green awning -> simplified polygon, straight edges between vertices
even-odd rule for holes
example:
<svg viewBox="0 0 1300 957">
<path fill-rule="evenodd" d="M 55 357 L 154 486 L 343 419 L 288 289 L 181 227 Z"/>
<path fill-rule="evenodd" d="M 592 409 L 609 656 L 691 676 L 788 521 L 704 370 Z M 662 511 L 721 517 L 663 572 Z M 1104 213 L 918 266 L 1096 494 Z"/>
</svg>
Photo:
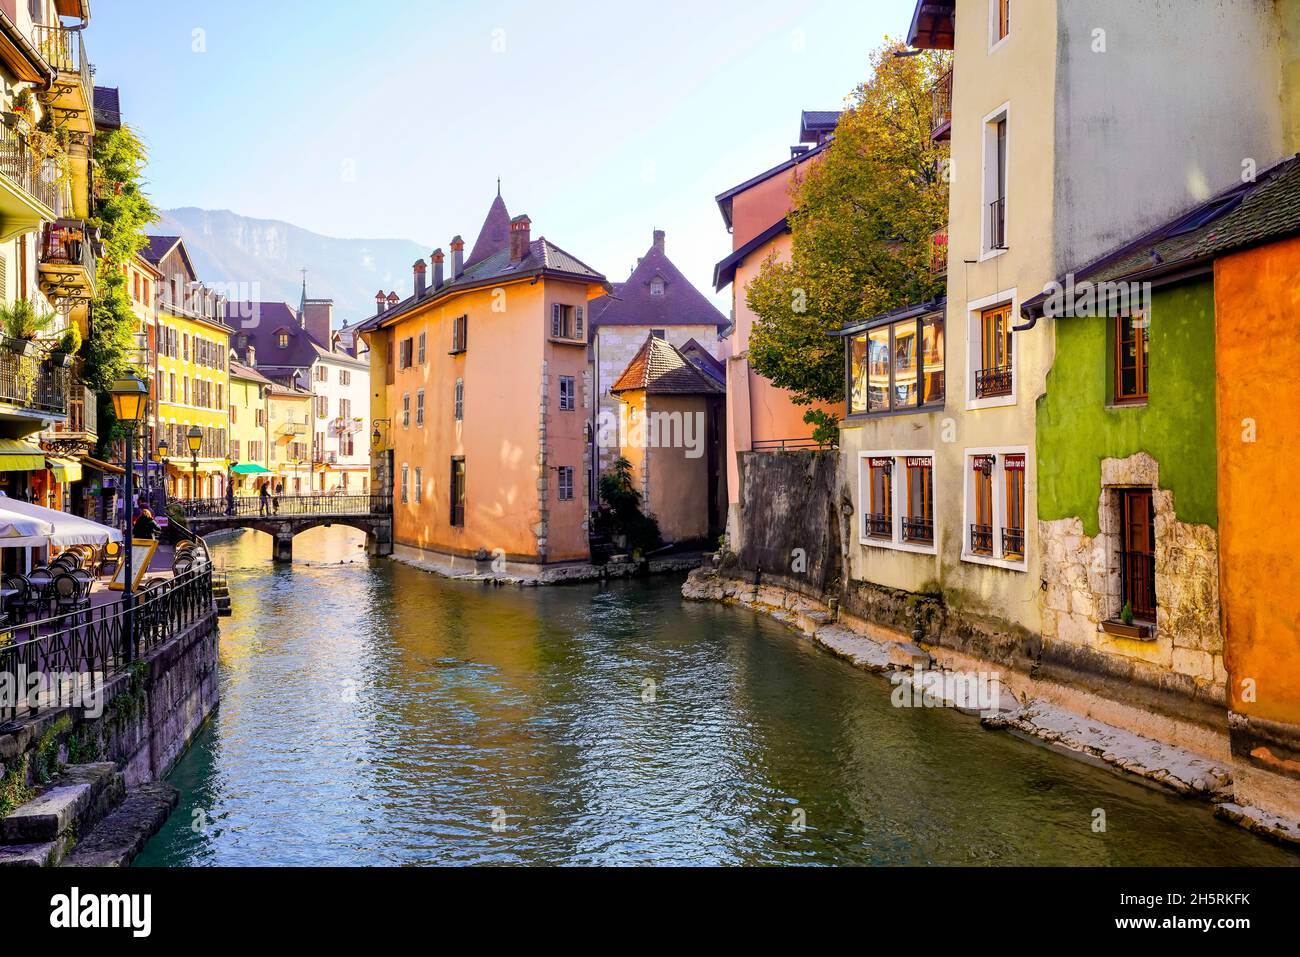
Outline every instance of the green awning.
<svg viewBox="0 0 1300 957">
<path fill-rule="evenodd" d="M 240 463 L 232 467 L 231 471 L 236 474 L 244 475 L 257 474 L 271 474 L 270 470 L 256 463 Z"/>
<path fill-rule="evenodd" d="M 0 471 L 38 471 L 46 468 L 46 458 L 44 453 L 38 448 L 22 441 L 14 439 L 0 439 Z"/>
</svg>

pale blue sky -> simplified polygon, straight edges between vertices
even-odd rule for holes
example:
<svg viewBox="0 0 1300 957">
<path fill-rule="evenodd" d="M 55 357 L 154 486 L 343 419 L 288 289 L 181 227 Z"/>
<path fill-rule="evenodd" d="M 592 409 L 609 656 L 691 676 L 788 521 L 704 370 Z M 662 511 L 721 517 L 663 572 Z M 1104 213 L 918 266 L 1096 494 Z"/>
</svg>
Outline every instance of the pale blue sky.
<svg viewBox="0 0 1300 957">
<path fill-rule="evenodd" d="M 731 248 L 713 196 L 788 157 L 802 109 L 835 109 L 868 72 L 868 51 L 906 30 L 914 0 L 673 0 L 622 2 L 390 0 L 386 3 L 327 0 L 96 0 L 87 43 L 99 85 L 120 86 L 124 115 L 151 147 L 150 192 L 160 207 L 197 206 L 286 221 L 330 236 L 404 238 L 444 247 L 456 232 L 472 243 L 500 178 L 511 214 L 529 213 L 534 230 L 619 281 L 650 244 L 652 228 L 666 229 L 669 256 L 706 292 L 714 263 Z M 408 294 L 410 263 L 394 265 Z"/>
</svg>

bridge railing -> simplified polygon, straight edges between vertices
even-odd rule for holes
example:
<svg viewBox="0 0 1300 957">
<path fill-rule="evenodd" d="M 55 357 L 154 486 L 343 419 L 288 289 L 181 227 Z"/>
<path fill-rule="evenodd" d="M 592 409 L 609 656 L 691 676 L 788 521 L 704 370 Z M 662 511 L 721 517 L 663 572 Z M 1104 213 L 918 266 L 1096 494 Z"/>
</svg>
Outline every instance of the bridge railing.
<svg viewBox="0 0 1300 957">
<path fill-rule="evenodd" d="M 175 503 L 187 518 L 198 520 L 249 517 L 365 516 L 388 516 L 392 510 L 391 497 L 379 494 L 336 494 L 332 495 L 304 495 L 271 497 L 264 501 L 258 496 L 237 496 L 231 501 L 224 498 L 180 500 Z"/>
</svg>

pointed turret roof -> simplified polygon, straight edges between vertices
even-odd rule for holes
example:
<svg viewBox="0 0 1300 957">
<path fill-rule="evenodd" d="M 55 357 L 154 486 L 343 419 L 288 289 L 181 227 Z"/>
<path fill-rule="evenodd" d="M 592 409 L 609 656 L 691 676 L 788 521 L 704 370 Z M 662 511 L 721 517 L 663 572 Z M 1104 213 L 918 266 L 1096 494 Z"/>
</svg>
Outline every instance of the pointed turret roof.
<svg viewBox="0 0 1300 957">
<path fill-rule="evenodd" d="M 659 327 L 675 325 L 711 325 L 720 329 L 729 325 L 729 320 L 701 293 L 685 277 L 666 255 L 662 232 L 656 232 L 655 241 L 626 281 L 618 285 L 612 295 L 598 298 L 591 302 L 592 326 L 635 325 Z"/>
<path fill-rule="evenodd" d="M 508 248 L 511 217 L 499 191 L 491 205 L 476 241 L 465 264 L 467 268 L 487 258 L 495 253 Z"/>
</svg>

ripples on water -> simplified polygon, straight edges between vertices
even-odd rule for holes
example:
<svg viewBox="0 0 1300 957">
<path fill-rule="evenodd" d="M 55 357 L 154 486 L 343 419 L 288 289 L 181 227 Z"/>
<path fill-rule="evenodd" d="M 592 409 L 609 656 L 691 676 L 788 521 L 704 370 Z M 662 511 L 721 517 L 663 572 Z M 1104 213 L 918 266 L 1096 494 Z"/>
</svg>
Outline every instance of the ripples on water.
<svg viewBox="0 0 1300 957">
<path fill-rule="evenodd" d="M 1209 810 L 997 733 L 950 711 L 893 709 L 886 682 L 821 653 L 780 625 L 745 610 L 681 601 L 679 579 L 525 590 L 449 582 L 389 561 L 366 562 L 357 533 L 337 527 L 305 533 L 295 544 L 298 564 L 272 569 L 269 538 L 252 532 L 218 548 L 229 567 L 235 615 L 221 624 L 221 707 L 170 777 L 184 791 L 180 807 L 137 864 L 174 865 L 539 863 L 544 864 L 1294 864 L 1293 856 L 1211 817 Z M 1094 808 L 1106 811 L 1107 832 L 1092 832 Z"/>
</svg>

